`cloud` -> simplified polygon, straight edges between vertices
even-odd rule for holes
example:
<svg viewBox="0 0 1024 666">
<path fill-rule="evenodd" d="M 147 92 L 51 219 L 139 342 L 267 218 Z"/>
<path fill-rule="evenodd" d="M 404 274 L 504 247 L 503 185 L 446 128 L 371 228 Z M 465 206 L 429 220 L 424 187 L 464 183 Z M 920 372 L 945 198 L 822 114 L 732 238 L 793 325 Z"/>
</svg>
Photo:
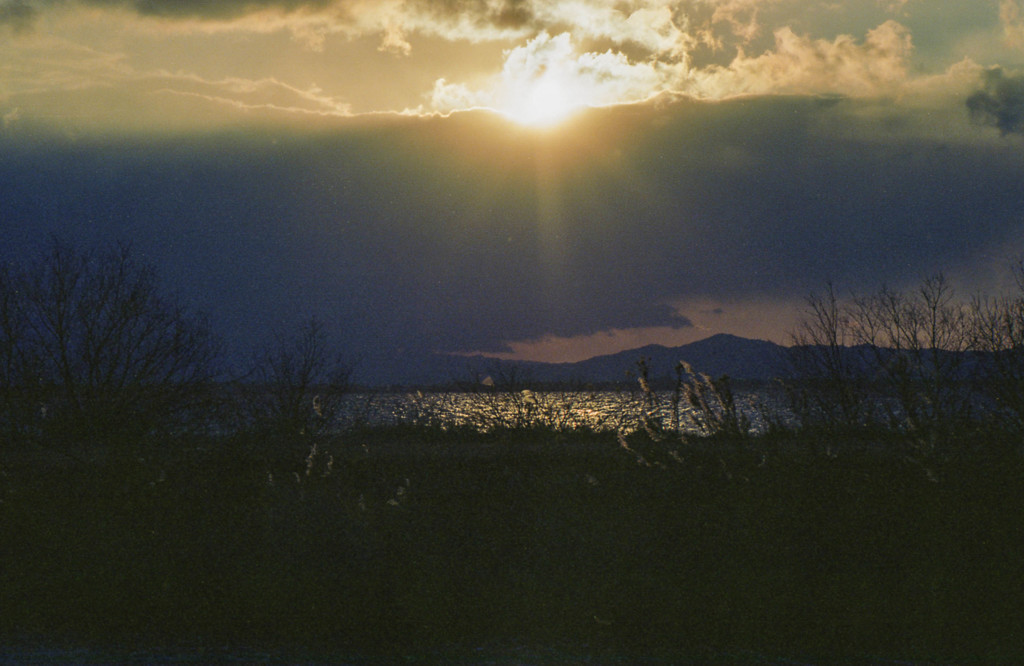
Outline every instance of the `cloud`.
<svg viewBox="0 0 1024 666">
<path fill-rule="evenodd" d="M 774 336 L 786 327 L 791 305 L 830 278 L 843 288 L 870 292 L 882 281 L 903 287 L 938 269 L 974 276 L 1023 242 L 1020 146 L 995 135 L 1024 133 L 1024 76 L 995 66 L 1020 24 L 1019 2 L 805 2 L 801 0 L 575 0 L 395 0 L 144 2 L 109 0 L 0 0 L 0 202 L 8 202 L 0 221 L 1 252 L 51 231 L 137 240 L 181 289 L 215 312 L 228 337 L 245 340 L 266 324 L 317 312 L 338 322 L 354 355 L 385 356 L 399 348 L 541 354 L 701 336 L 720 330 Z M 482 107 L 505 108 L 549 77 L 561 94 L 595 108 L 540 139 L 484 112 L 429 114 Z M 377 114 L 407 107 L 423 114 Z M 983 40 L 993 51 L 971 50 Z"/>
<path fill-rule="evenodd" d="M 46 57 L 25 37 L 17 45 L 0 43 L 0 83 L 9 97 L 26 81 L 37 92 L 48 86 L 50 96 L 73 89 L 62 82 L 75 71 L 83 77 L 78 88 L 98 97 L 95 85 L 107 85 L 113 97 L 135 95 L 138 77 L 158 78 L 169 72 L 209 81 L 274 80 L 296 92 L 294 101 L 255 98 L 225 86 L 217 95 L 169 81 L 165 91 L 203 103 L 215 101 L 228 123 L 235 119 L 229 114 L 261 109 L 304 117 L 310 113 L 401 111 L 407 109 L 447 112 L 479 107 L 506 108 L 541 71 L 556 71 L 580 106 L 632 103 L 666 92 L 715 99 L 751 94 L 799 94 L 897 98 L 912 90 L 916 81 L 950 68 L 949 61 L 920 62 L 915 46 L 918 33 L 927 37 L 936 12 L 923 4 L 897 1 L 810 3 L 794 0 L 626 0 L 620 3 L 603 0 L 277 0 L 0 0 L 0 20 L 24 30 L 34 18 L 51 11 L 36 37 L 57 39 L 118 60 L 119 72 L 110 68 L 101 82 L 57 51 Z M 999 7 L 1008 34 L 1021 25 L 1017 1 L 1003 0 Z M 1000 29 L 996 11 L 982 23 L 990 37 Z M 36 107 L 19 99 L 9 99 L 31 118 Z M 70 98 L 56 114 L 79 107 Z M 900 22 L 883 20 L 889 11 L 899 12 Z M 321 85 L 323 100 L 305 93 Z M 964 12 L 959 2 L 950 11 Z"/>
<path fill-rule="evenodd" d="M 352 115 L 349 105 L 324 93 L 320 88 L 313 86 L 306 89 L 300 89 L 283 82 L 269 78 L 252 80 L 233 77 L 216 80 L 207 80 L 197 76 L 161 72 L 138 79 L 151 94 L 165 95 L 188 96 L 216 104 L 228 105 L 243 110 L 262 110 L 277 111 L 294 114 L 338 116 Z"/>
<path fill-rule="evenodd" d="M 16 251 L 15 239 L 62 231 L 81 237 L 132 238 L 187 292 L 203 300 L 232 338 L 249 339 L 267 320 L 286 321 L 314 311 L 339 322 L 354 354 L 381 355 L 412 344 L 443 351 L 536 351 L 569 340 L 593 348 L 613 331 L 622 340 L 643 330 L 655 336 L 711 333 L 726 320 L 736 328 L 786 329 L 786 305 L 831 279 L 844 290 L 871 291 L 884 282 L 902 288 L 937 270 L 973 274 L 1005 245 L 1022 242 L 1023 169 L 1016 146 L 981 136 L 911 131 L 934 123 L 932 109 L 909 110 L 867 100 L 765 96 L 713 102 L 686 98 L 594 111 L 550 137 L 510 131 L 487 113 L 463 113 L 444 118 L 382 118 L 372 123 L 353 119 L 311 126 L 262 125 L 179 135 L 172 141 L 124 137 L 109 141 L 20 143 L 0 132 L 0 201 L 18 202 L 0 222 L 7 251 Z M 781 305 L 751 311 L 755 302 Z M 719 306 L 725 314 L 704 315 Z"/>
<path fill-rule="evenodd" d="M 349 115 L 351 109 L 348 103 L 314 85 L 299 87 L 274 77 L 247 78 L 238 76 L 206 77 L 197 74 L 156 69 L 147 71 L 137 69 L 124 53 L 99 50 L 51 35 L 34 35 L 17 46 L 0 44 L 0 78 L 8 103 L 19 108 L 19 116 L 29 123 L 49 122 L 58 126 L 99 129 L 114 127 L 121 131 L 161 128 L 165 131 L 245 119 L 239 115 L 267 114 L 281 117 L 340 116 Z"/>
<path fill-rule="evenodd" d="M 569 30 L 579 39 L 606 40 L 618 45 L 633 44 L 652 54 L 671 55 L 681 55 L 690 42 L 690 38 L 683 29 L 685 17 L 673 10 L 673 5 L 669 3 L 638 0 L 623 3 L 587 2 L 564 3 L 547 0 L 536 4 L 534 12 L 540 28 L 548 31 Z"/>
<path fill-rule="evenodd" d="M 132 73 L 123 54 L 94 48 L 59 37 L 47 35 L 37 35 L 29 39 L 19 40 L 17 44 L 0 42 L 0 80 L 5 93 L 10 96 L 49 93 L 70 93 L 96 87 L 112 87 Z"/>
<path fill-rule="evenodd" d="M 407 37 L 402 28 L 398 25 L 392 22 L 385 23 L 384 35 L 378 49 L 398 55 L 403 55 L 408 56 L 412 49 L 411 44 L 407 41 Z"/>
<path fill-rule="evenodd" d="M 548 362 L 573 362 L 644 346 L 655 342 L 667 346 L 680 346 L 709 336 L 687 322 L 680 325 L 619 328 L 613 328 L 596 332 L 563 337 L 550 334 L 533 339 L 509 341 L 501 351 L 486 350 L 488 355 L 502 360 L 526 360 Z M 475 354 L 485 350 L 474 350 L 468 354 Z"/>
<path fill-rule="evenodd" d="M 982 73 L 982 88 L 967 98 L 966 105 L 973 121 L 983 125 L 997 127 L 1002 134 L 1024 134 L 1024 75 L 1007 75 L 1001 67 L 994 67 Z"/>
<path fill-rule="evenodd" d="M 480 88 L 474 89 L 464 84 L 438 80 L 430 97 L 433 110 L 446 112 L 462 108 L 485 107 L 523 116 L 523 105 L 530 105 L 539 84 L 568 99 L 577 107 L 592 107 L 640 101 L 671 88 L 674 81 L 680 77 L 679 69 L 650 62 L 631 63 L 625 55 L 609 50 L 602 53 L 586 52 L 578 54 L 569 32 L 552 36 L 543 33 L 523 45 L 507 51 L 501 73 Z"/>
<path fill-rule="evenodd" d="M 24 0 L 0 0 L 0 26 L 6 25 L 16 32 L 24 31 L 30 28 L 36 16 L 37 10 Z"/>
<path fill-rule="evenodd" d="M 581 51 L 568 32 L 550 36 L 546 32 L 506 52 L 502 73 L 488 84 L 475 87 L 456 81 L 438 81 L 431 96 L 432 109 L 445 112 L 462 108 L 484 106 L 501 110 L 529 99 L 531 86 L 544 76 L 557 77 L 561 88 L 582 106 L 599 106 L 640 101 L 662 93 L 678 93 L 717 100 L 747 94 L 799 94 L 862 97 L 895 97 L 923 88 L 909 73 L 913 47 L 909 29 L 890 19 L 868 31 L 862 41 L 845 34 L 828 41 L 797 34 L 789 26 L 774 31 L 774 46 L 759 55 L 748 56 L 741 45 L 731 63 L 700 68 L 691 66 L 685 53 L 664 57 L 655 53 L 641 59 L 632 59 L 620 51 L 609 49 L 603 52 Z M 721 5 L 733 12 L 753 7 L 751 2 Z M 931 77 L 928 85 L 938 86 L 946 79 Z"/>
<path fill-rule="evenodd" d="M 257 32 L 284 29 L 293 31 L 318 47 L 318 40 L 327 34 L 340 33 L 350 35 L 381 34 L 384 49 L 404 51 L 406 42 L 403 36 L 411 32 L 421 32 L 455 38 L 478 40 L 499 38 L 521 33 L 524 27 L 534 23 L 529 4 L 522 0 L 287 0 L 77 0 L 77 4 L 103 10 L 116 9 L 142 17 L 176 23 L 183 29 L 196 31 L 248 29 Z M 60 0 L 51 0 L 47 4 L 61 4 Z"/>
<path fill-rule="evenodd" d="M 905 14 L 905 8 L 909 1 L 910 0 L 876 0 L 878 5 L 882 7 L 892 14 Z"/>
<path fill-rule="evenodd" d="M 1004 0 L 1000 3 L 999 12 L 1000 20 L 1003 26 L 1005 40 L 1008 46 L 1017 49 L 1024 49 L 1024 20 L 1021 16 L 1021 10 L 1019 4 L 1014 0 Z"/>
<path fill-rule="evenodd" d="M 867 29 L 837 34 L 825 30 L 822 5 L 811 6 L 811 19 L 796 19 L 796 0 L 684 0 L 675 4 L 643 0 L 615 3 L 593 0 L 562 2 L 366 0 L 230 2 L 216 10 L 191 1 L 174 10 L 168 5 L 112 0 L 88 0 L 90 12 L 70 0 L 38 0 L 30 5 L 38 15 L 53 8 L 36 32 L 0 41 L 0 88 L 6 108 L 18 107 L 25 124 L 48 122 L 75 128 L 129 128 L 157 132 L 245 122 L 257 117 L 301 124 L 317 118 L 384 112 L 444 113 L 485 107 L 505 111 L 530 95 L 532 85 L 545 80 L 580 107 L 635 103 L 661 95 L 720 100 L 744 95 L 787 94 L 887 99 L 901 107 L 922 103 L 954 111 L 968 132 L 961 100 L 951 101 L 982 66 L 971 60 L 931 67 L 921 64 L 911 30 L 918 3 L 905 4 L 906 20 L 865 23 L 885 14 L 876 1 L 856 10 L 835 2 L 835 26 L 845 26 L 852 12 Z M 998 34 L 999 26 L 993 1 L 988 35 Z"/>
<path fill-rule="evenodd" d="M 428 18 L 439 23 L 475 30 L 491 28 L 498 31 L 518 31 L 536 24 L 537 19 L 534 14 L 534 4 L 540 4 L 521 0 L 412 0 L 404 5 L 409 15 L 423 19 Z"/>
<path fill-rule="evenodd" d="M 760 33 L 762 28 L 758 21 L 759 6 L 771 4 L 758 0 L 727 0 L 727 1 L 716 4 L 710 20 L 710 25 L 725 23 L 729 26 L 733 35 L 741 38 L 744 42 L 748 42 Z"/>
<path fill-rule="evenodd" d="M 487 107 L 492 102 L 492 94 L 471 89 L 467 85 L 460 83 L 451 83 L 442 78 L 437 80 L 429 97 L 430 108 L 444 114 L 452 111 Z"/>
<path fill-rule="evenodd" d="M 899 23 L 889 20 L 868 32 L 864 40 L 858 43 L 851 35 L 841 35 L 830 41 L 797 34 L 788 26 L 775 31 L 775 48 L 757 56 L 747 56 L 743 51 L 726 67 L 712 67 L 705 71 L 693 73 L 692 91 L 704 96 L 718 98 L 736 94 L 769 93 L 835 94 L 857 96 L 875 96 L 893 94 L 907 80 L 907 66 L 912 47 L 910 32 Z"/>
<path fill-rule="evenodd" d="M 119 0 L 82 0 L 90 4 L 105 6 L 118 4 L 134 11 L 143 16 L 153 16 L 169 18 L 199 18 L 219 20 L 228 19 L 269 10 L 285 13 L 303 10 L 314 10 L 323 8 L 331 4 L 333 0 Z"/>
</svg>

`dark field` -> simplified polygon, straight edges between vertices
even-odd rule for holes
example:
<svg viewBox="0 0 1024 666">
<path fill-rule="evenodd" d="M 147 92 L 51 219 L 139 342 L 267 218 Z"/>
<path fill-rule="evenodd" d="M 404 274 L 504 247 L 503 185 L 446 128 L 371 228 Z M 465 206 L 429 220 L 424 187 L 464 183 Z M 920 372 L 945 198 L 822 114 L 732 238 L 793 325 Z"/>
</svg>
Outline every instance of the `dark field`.
<svg viewBox="0 0 1024 666">
<path fill-rule="evenodd" d="M 953 456 L 922 462 L 900 455 L 836 446 L 834 455 L 817 454 L 797 441 L 712 442 L 664 447 L 638 438 L 629 440 L 646 465 L 609 435 L 519 431 L 491 434 L 439 432 L 411 428 L 352 432 L 335 441 L 322 440 L 311 457 L 309 441 L 265 443 L 250 438 L 167 443 L 123 456 L 78 450 L 72 458 L 48 449 L 3 451 L 0 466 L 0 639 L 7 646 L 71 646 L 102 650 L 166 649 L 172 654 L 302 654 L 305 661 L 437 661 L 514 663 L 757 662 L 1015 662 L 1024 656 L 1024 464 L 1016 454 Z"/>
</svg>

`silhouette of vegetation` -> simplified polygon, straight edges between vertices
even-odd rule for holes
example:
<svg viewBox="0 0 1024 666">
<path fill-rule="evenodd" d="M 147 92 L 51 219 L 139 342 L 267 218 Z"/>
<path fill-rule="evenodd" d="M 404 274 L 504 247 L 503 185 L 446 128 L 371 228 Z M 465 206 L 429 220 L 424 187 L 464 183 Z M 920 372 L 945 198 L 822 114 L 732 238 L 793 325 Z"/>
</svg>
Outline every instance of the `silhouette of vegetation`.
<svg viewBox="0 0 1024 666">
<path fill-rule="evenodd" d="M 1017 289 L 1017 294 L 995 298 L 976 296 L 971 303 L 974 323 L 972 345 L 985 360 L 976 370 L 974 387 L 987 401 L 992 415 L 998 422 L 999 429 L 1018 437 L 1024 433 L 1024 260 L 1020 260 L 1013 267 L 1013 276 Z"/>
<path fill-rule="evenodd" d="M 830 284 L 823 295 L 812 294 L 807 300 L 805 318 L 793 337 L 790 357 L 793 370 L 789 384 L 790 404 L 801 429 L 834 435 L 851 434 L 902 445 L 915 455 L 950 454 L 964 442 L 999 446 L 1020 431 L 1024 404 L 1024 358 L 1021 354 L 1024 283 L 1019 263 L 1015 268 L 1019 293 L 995 299 L 976 296 L 968 300 L 959 299 L 942 273 L 925 279 L 915 291 L 903 292 L 884 286 L 873 293 L 840 300 Z"/>
<path fill-rule="evenodd" d="M 670 663 L 792 660 L 813 663 L 900 661 L 915 663 L 1013 662 L 1023 648 L 1018 628 L 1024 568 L 1024 467 L 1018 457 L 937 461 L 929 475 L 907 458 L 838 447 L 836 457 L 816 456 L 799 447 L 771 447 L 762 442 L 675 445 L 680 455 L 640 461 L 612 435 L 531 430 L 454 435 L 410 429 L 365 429 L 347 434 L 353 444 L 326 458 L 281 447 L 276 462 L 243 457 L 226 445 L 187 450 L 156 448 L 143 461 L 116 468 L 3 456 L 0 480 L 0 643 L 140 648 L 248 648 L 268 654 L 301 648 L 311 663 L 358 663 L 361 654 L 385 663 L 417 659 L 459 661 L 450 651 L 464 649 L 469 663 L 492 650 L 543 664 L 559 657 L 529 659 L 530 650 L 547 647 L 572 662 L 629 662 L 658 657 Z M 628 442 L 637 446 L 646 436 L 635 432 Z"/>
<path fill-rule="evenodd" d="M 240 383 L 248 427 L 274 435 L 313 437 L 329 429 L 338 417 L 342 399 L 348 389 L 352 367 L 332 345 L 323 322 L 313 317 L 306 321 L 292 334 L 276 333 L 274 345 L 255 354 L 252 369 Z"/>
<path fill-rule="evenodd" d="M 278 334 L 241 379 L 216 381 L 220 349 L 206 321 L 161 293 L 153 271 L 121 246 L 110 252 L 81 252 L 55 240 L 36 264 L 0 266 L 0 405 L 4 435 L 0 461 L 0 645 L 89 645 L 139 661 L 139 649 L 172 646 L 188 651 L 303 649 L 301 662 L 474 661 L 482 648 L 520 660 L 631 663 L 647 658 L 673 662 L 1015 662 L 1023 652 L 1021 599 L 1024 592 L 1024 468 L 1019 436 L 1024 415 L 1024 264 L 1019 295 L 959 302 L 942 276 L 927 279 L 916 291 L 881 290 L 841 300 L 832 287 L 808 299 L 807 318 L 793 340 L 793 374 L 785 379 L 790 415 L 765 417 L 732 379 L 707 377 L 681 359 L 666 390 L 656 389 L 643 360 L 607 429 L 581 427 L 576 417 L 598 398 L 589 390 L 543 392 L 512 371 L 472 383 L 458 426 L 421 393 L 411 419 L 389 426 L 340 427 L 350 368 L 317 318 Z M 79 440 L 130 453 L 109 464 L 100 458 L 50 455 Z"/>
<path fill-rule="evenodd" d="M 793 375 L 800 382 L 790 390 L 790 404 L 801 424 L 828 434 L 859 428 L 870 422 L 875 409 L 868 385 L 869 377 L 864 358 L 864 349 L 853 346 L 856 335 L 854 323 L 847 307 L 840 303 L 833 285 L 829 282 L 823 294 L 812 293 L 807 299 L 803 320 L 794 334 L 789 356 L 793 369 Z"/>
<path fill-rule="evenodd" d="M 154 268 L 135 259 L 127 245 L 100 252 L 80 251 L 55 238 L 35 264 L 3 266 L 0 277 L 0 354 L 3 421 L 9 437 L 49 442 L 117 441 L 195 424 L 197 412 L 206 408 L 217 373 L 220 347 L 205 318 L 188 310 L 160 290 Z"/>
</svg>

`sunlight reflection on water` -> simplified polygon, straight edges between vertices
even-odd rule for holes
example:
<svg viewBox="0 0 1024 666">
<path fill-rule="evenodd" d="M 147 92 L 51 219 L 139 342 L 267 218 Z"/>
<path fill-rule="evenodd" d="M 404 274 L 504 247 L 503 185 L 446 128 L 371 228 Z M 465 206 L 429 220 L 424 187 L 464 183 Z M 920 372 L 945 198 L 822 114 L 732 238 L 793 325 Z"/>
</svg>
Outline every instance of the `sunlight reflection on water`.
<svg viewBox="0 0 1024 666">
<path fill-rule="evenodd" d="M 356 393 L 347 396 L 340 423 L 341 427 L 360 425 L 406 425 L 439 427 L 443 429 L 470 428 L 484 432 L 504 428 L 537 427 L 563 430 L 582 429 L 605 431 L 631 432 L 641 427 L 641 416 L 646 413 L 666 427 L 672 422 L 673 396 L 671 391 L 655 392 L 656 401 L 653 406 L 646 402 L 642 393 L 607 391 L 580 392 L 560 391 L 515 391 L 505 392 Z M 736 391 L 736 406 L 738 414 L 745 419 L 751 433 L 763 432 L 771 419 L 790 420 L 781 398 L 766 391 Z M 689 404 L 679 404 L 679 428 L 685 432 L 700 433 L 701 412 Z"/>
</svg>

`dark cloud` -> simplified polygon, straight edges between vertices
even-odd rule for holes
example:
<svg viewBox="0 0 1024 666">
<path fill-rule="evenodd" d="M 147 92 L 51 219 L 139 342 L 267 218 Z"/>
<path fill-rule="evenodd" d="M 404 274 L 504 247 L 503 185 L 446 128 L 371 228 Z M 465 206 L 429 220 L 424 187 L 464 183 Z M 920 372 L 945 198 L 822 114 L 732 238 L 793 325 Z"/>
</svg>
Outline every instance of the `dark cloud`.
<svg viewBox="0 0 1024 666">
<path fill-rule="evenodd" d="M 982 76 L 982 88 L 967 98 L 966 104 L 972 120 L 981 124 L 997 127 L 1003 134 L 1024 133 L 1024 75 L 1006 75 L 1001 67 L 995 67 L 985 71 Z"/>
<path fill-rule="evenodd" d="M 144 15 L 173 18 L 195 17 L 217 19 L 234 18 L 265 9 L 274 9 L 286 12 L 309 8 L 316 9 L 332 4 L 332 0 L 123 0 L 140 14 Z M 111 0 L 89 0 L 101 4 L 110 4 Z"/>
<path fill-rule="evenodd" d="M 302 10 L 317 10 L 329 7 L 345 10 L 353 3 L 348 0 L 78 0 L 84 4 L 127 7 L 141 15 L 175 19 L 184 18 L 220 20 L 236 18 L 260 11 L 275 10 L 286 13 Z M 491 25 L 501 28 L 516 28 L 532 23 L 533 17 L 529 3 L 525 0 L 504 0 L 498 3 L 485 0 L 412 0 L 404 4 L 404 11 L 438 18 L 459 19 L 467 18 L 477 25 Z"/>
<path fill-rule="evenodd" d="M 352 355 L 382 363 L 410 349 L 499 351 L 510 341 L 587 334 L 617 328 L 689 325 L 667 305 L 684 299 L 727 302 L 796 300 L 830 280 L 853 291 L 913 283 L 931 272 L 969 267 L 993 247 L 1024 241 L 1024 164 L 1011 146 L 957 144 L 890 133 L 846 102 L 774 97 L 711 104 L 695 102 L 595 111 L 546 139 L 515 130 L 486 113 L 464 113 L 441 118 L 352 123 L 302 131 L 261 128 L 170 139 L 63 140 L 47 134 L 36 140 L 0 137 L 0 259 L 19 256 L 55 230 L 82 244 L 124 238 L 157 264 L 172 287 L 208 310 L 229 341 L 242 348 L 313 312 L 340 329 Z"/>
<path fill-rule="evenodd" d="M 262 10 L 275 9 L 286 13 L 306 8 L 316 9 L 335 4 L 338 0 L 36 0 L 31 4 L 25 0 L 0 0 L 0 25 L 6 24 L 20 30 L 32 28 L 40 11 L 61 5 L 78 4 L 110 8 L 126 8 L 140 15 L 174 19 L 195 19 L 224 20 L 237 18 Z"/>
<path fill-rule="evenodd" d="M 30 28 L 36 16 L 36 11 L 33 7 L 23 0 L 8 0 L 4 1 L 0 1 L 0 25 L 5 25 L 17 32 Z"/>
<path fill-rule="evenodd" d="M 529 23 L 533 18 L 533 14 L 529 0 L 501 0 L 497 2 L 490 0 L 409 0 L 405 3 L 407 8 L 411 7 L 420 12 L 437 16 L 457 17 L 461 16 L 474 17 L 479 17 L 487 22 L 504 27 L 517 27 Z"/>
<path fill-rule="evenodd" d="M 516 28 L 528 25 L 532 23 L 534 19 L 532 11 L 529 4 L 526 0 L 507 0 L 495 8 L 489 10 L 489 14 L 493 17 L 494 24 L 502 28 Z"/>
</svg>

